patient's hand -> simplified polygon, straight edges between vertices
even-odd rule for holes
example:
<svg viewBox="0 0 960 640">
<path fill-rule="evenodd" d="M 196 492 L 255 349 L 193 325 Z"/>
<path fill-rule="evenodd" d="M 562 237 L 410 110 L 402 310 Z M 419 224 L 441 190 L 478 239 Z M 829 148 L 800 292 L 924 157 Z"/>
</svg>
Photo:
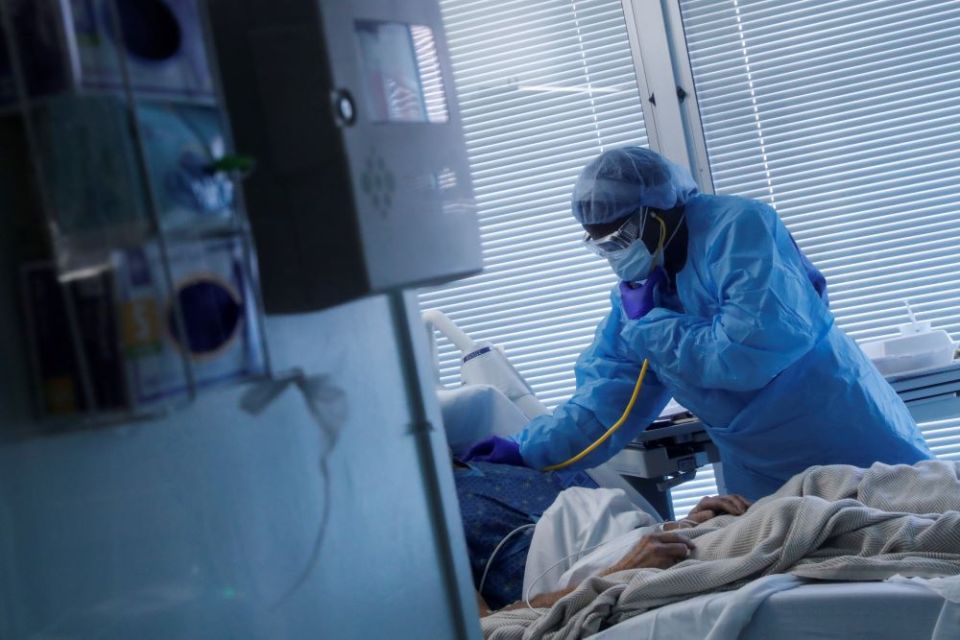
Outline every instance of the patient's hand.
<svg viewBox="0 0 960 640">
<path fill-rule="evenodd" d="M 666 569 L 687 558 L 695 547 L 692 542 L 679 534 L 660 532 L 645 536 L 635 544 L 627 554 L 618 562 L 600 574 L 607 575 L 621 571 L 640 568 L 653 568 Z M 536 608 L 549 608 L 562 598 L 575 590 L 576 584 L 557 591 L 537 595 L 529 601 L 530 606 Z M 481 596 L 476 595 L 481 618 L 492 613 L 487 607 Z M 503 610 L 517 609 L 526 606 L 522 600 L 503 608 Z"/>
<path fill-rule="evenodd" d="M 684 520 L 681 521 L 681 526 L 684 522 L 689 526 L 695 526 L 722 514 L 727 514 L 739 516 L 744 514 L 753 502 L 739 495 L 732 494 L 723 496 L 709 496 L 701 499 Z"/>
<path fill-rule="evenodd" d="M 681 535 L 674 533 L 661 532 L 648 535 L 641 538 L 627 554 L 618 562 L 601 574 L 606 575 L 620 571 L 639 568 L 653 568 L 666 569 L 687 558 L 695 547 L 692 541 Z"/>
</svg>

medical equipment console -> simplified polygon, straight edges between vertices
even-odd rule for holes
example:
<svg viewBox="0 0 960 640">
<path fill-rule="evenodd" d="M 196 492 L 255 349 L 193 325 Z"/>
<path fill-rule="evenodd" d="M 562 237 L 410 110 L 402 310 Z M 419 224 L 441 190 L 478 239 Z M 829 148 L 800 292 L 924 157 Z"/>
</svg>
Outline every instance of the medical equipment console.
<svg viewBox="0 0 960 640">
<path fill-rule="evenodd" d="M 208 13 L 221 84 L 237 151 L 252 157 L 255 167 L 242 183 L 257 248 L 266 311 L 284 313 L 321 309 L 369 294 L 444 282 L 480 271 L 481 255 L 472 188 L 440 10 L 436 0 L 354 0 L 207 0 Z"/>
</svg>

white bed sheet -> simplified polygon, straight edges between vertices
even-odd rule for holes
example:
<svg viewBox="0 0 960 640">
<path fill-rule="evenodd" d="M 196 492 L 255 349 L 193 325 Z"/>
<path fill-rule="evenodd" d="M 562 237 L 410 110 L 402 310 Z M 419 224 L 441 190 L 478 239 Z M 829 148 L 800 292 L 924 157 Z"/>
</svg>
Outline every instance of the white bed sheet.
<svg viewBox="0 0 960 640">
<path fill-rule="evenodd" d="M 927 640 L 931 638 L 944 605 L 944 598 L 919 584 L 881 582 L 857 582 L 853 583 L 802 583 L 787 590 L 776 588 L 755 610 L 739 634 L 730 628 L 742 628 L 737 625 L 728 626 L 724 632 L 713 634 L 715 639 L 738 638 L 749 640 L 785 640 L 802 639 L 827 640 L 868 639 Z M 717 622 L 742 591 L 752 587 L 748 585 L 737 591 L 708 594 L 662 607 L 630 619 L 591 637 L 595 640 L 666 640 L 704 638 L 710 636 Z"/>
</svg>

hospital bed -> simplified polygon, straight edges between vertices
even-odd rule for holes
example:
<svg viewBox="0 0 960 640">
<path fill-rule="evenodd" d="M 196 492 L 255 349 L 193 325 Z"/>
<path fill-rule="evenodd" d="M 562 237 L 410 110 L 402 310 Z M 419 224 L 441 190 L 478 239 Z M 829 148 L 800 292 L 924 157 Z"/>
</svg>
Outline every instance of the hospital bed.
<svg viewBox="0 0 960 640">
<path fill-rule="evenodd" d="M 627 620 L 594 636 L 598 640 L 649 640 L 683 638 L 807 639 L 887 638 L 908 639 L 960 639 L 960 577 L 956 578 L 952 601 L 916 582 L 812 582 L 781 574 L 760 578 L 736 590 L 702 595 L 655 609 Z M 670 411 L 605 464 L 587 471 L 600 487 L 621 488 L 638 507 L 660 520 L 673 519 L 670 489 L 694 478 L 698 469 L 714 463 L 721 494 L 724 488 L 719 454 L 703 424 L 680 408 Z M 506 375 L 510 384 L 473 384 L 438 391 L 448 441 L 454 451 L 491 435 L 509 436 L 523 428 L 530 415 L 502 391 L 512 389 L 530 404 L 532 391 L 509 365 L 500 364 L 496 374 L 488 378 L 497 383 Z M 890 377 L 890 382 L 918 420 L 934 420 L 960 414 L 960 361 L 944 367 Z M 446 331 L 461 340 L 464 354 L 478 347 L 439 313 L 428 326 L 432 330 L 439 323 L 448 323 Z"/>
<path fill-rule="evenodd" d="M 735 590 L 702 595 L 656 609 L 627 620 L 592 637 L 598 640 L 673 640 L 679 638 L 810 639 L 895 638 L 899 640 L 960 639 L 960 578 L 956 588 L 956 604 L 920 584 L 903 582 L 867 582 L 815 583 L 784 575 L 763 577 Z M 588 472 L 600 486 L 623 489 L 638 507 L 660 519 L 654 504 L 662 505 L 674 481 L 688 474 L 692 465 L 714 460 L 716 453 L 699 422 L 679 418 L 662 424 L 644 434 L 627 449 L 606 464 Z M 448 438 L 454 447 L 483 435 L 508 435 L 522 427 L 526 419 L 499 390 L 482 384 L 454 390 L 441 390 L 440 397 Z M 902 384 L 912 390 L 927 388 L 928 392 L 917 392 L 930 402 L 929 379 Z M 935 383 L 944 384 L 942 375 L 931 378 Z M 469 434 L 456 427 L 470 424 Z M 661 497 L 650 493 L 660 485 Z M 622 470 L 633 483 L 620 476 Z"/>
<path fill-rule="evenodd" d="M 679 638 L 739 638 L 745 640 L 795 639 L 842 640 L 852 639 L 943 640 L 960 638 L 960 604 L 948 602 L 939 594 L 917 583 L 905 582 L 801 583 L 794 587 L 768 595 L 743 594 L 768 579 L 762 578 L 738 590 L 707 594 L 664 606 L 624 621 L 593 636 L 593 640 L 671 640 Z M 790 576 L 770 576 L 775 579 Z M 762 602 L 752 601 L 755 596 Z"/>
<path fill-rule="evenodd" d="M 760 578 L 736 590 L 698 596 L 644 613 L 593 636 L 598 640 L 652 640 L 682 638 L 807 639 L 888 638 L 945 640 L 960 638 L 960 577 L 955 590 L 955 603 L 916 582 L 810 582 L 783 575 Z M 588 472 L 600 486 L 623 489 L 638 507 L 660 519 L 669 507 L 669 489 L 693 476 L 697 468 L 720 459 L 702 424 L 681 414 L 650 429 L 608 463 Z M 453 446 L 488 435 L 508 435 L 522 428 L 527 420 L 498 389 L 485 385 L 472 385 L 455 390 L 439 391 L 448 438 Z M 892 382 L 912 410 L 919 406 L 928 417 L 934 407 L 950 411 L 960 399 L 960 363 L 943 369 L 914 376 L 903 376 Z M 456 427 L 465 423 L 472 425 L 467 434 Z M 787 586 L 769 583 L 787 580 Z"/>
</svg>

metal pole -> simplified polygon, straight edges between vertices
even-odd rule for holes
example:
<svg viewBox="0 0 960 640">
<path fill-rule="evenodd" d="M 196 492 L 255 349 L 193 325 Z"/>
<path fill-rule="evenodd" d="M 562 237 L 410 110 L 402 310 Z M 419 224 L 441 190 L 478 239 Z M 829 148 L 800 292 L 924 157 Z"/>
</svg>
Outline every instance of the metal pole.
<svg viewBox="0 0 960 640">
<path fill-rule="evenodd" d="M 411 322 L 412 312 L 407 304 L 406 293 L 401 290 L 395 290 L 387 294 L 392 322 L 396 337 L 398 352 L 411 421 L 411 433 L 415 440 L 419 463 L 435 537 L 437 550 L 445 589 L 451 598 L 450 607 L 459 638 L 470 638 L 476 636 L 470 629 L 476 629 L 477 625 L 468 623 L 456 570 L 456 563 L 442 497 L 438 463 L 431 443 L 431 432 L 435 429 L 430 422 L 423 394 L 433 391 L 423 388 L 415 350 L 413 332 L 423 330 Z"/>
</svg>

